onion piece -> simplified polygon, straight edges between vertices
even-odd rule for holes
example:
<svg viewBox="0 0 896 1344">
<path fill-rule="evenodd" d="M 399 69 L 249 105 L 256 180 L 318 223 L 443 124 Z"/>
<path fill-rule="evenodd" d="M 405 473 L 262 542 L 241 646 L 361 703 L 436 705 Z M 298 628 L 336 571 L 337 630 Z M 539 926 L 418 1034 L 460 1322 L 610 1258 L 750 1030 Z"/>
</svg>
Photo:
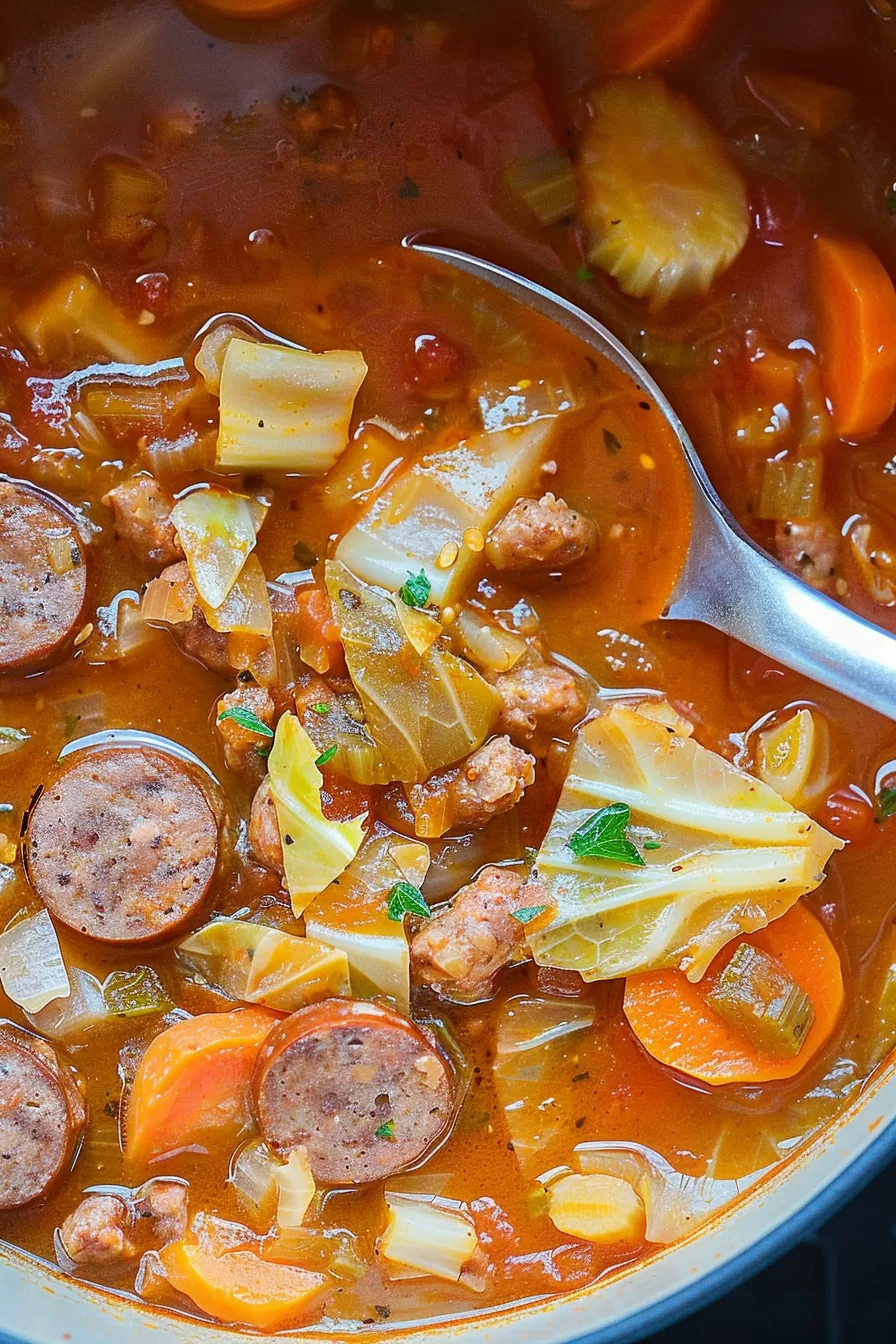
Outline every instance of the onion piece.
<svg viewBox="0 0 896 1344">
<path fill-rule="evenodd" d="M 281 1164 L 262 1139 L 256 1138 L 246 1143 L 235 1155 L 232 1160 L 228 1180 L 245 1210 L 259 1223 L 269 1223 L 278 1193 L 277 1173 Z"/>
<path fill-rule="evenodd" d="M 272 609 L 265 575 L 260 562 L 255 554 L 249 554 L 236 581 L 223 602 L 216 609 L 199 598 L 199 605 L 208 624 L 214 630 L 220 632 L 270 636 L 272 632 Z"/>
<path fill-rule="evenodd" d="M 197 593 L 187 570 L 182 565 L 183 573 L 181 578 L 172 578 L 163 574 L 156 577 L 147 584 L 141 604 L 141 614 L 143 621 L 149 624 L 178 624 L 190 621 L 197 601 Z"/>
<path fill-rule="evenodd" d="M 68 972 L 71 989 L 69 997 L 55 999 L 38 1011 L 25 1013 L 28 1023 L 43 1036 L 58 1041 L 80 1040 L 86 1033 L 108 1020 L 108 1011 L 100 981 L 93 975 L 79 968 L 71 968 Z"/>
<path fill-rule="evenodd" d="M 301 1227 L 317 1193 L 307 1150 L 304 1146 L 300 1146 L 291 1152 L 286 1163 L 275 1170 L 274 1175 L 278 1189 L 277 1224 L 280 1229 L 292 1229 Z"/>
<path fill-rule="evenodd" d="M 185 554 L 191 577 L 200 597 L 212 608 L 219 608 L 234 586 L 250 553 L 255 548 L 257 528 L 255 503 L 247 497 L 221 488 L 196 489 L 178 500 L 171 512 L 171 519 Z"/>
<path fill-rule="evenodd" d="M 194 357 L 194 366 L 202 378 L 208 391 L 216 396 L 220 396 L 221 378 L 225 357 L 232 341 L 238 338 L 244 341 L 258 343 L 259 339 L 248 327 L 243 327 L 232 321 L 225 319 L 212 326 L 204 337 Z"/>
<path fill-rule="evenodd" d="M 504 629 L 481 612 L 464 604 L 451 630 L 452 638 L 461 654 L 481 669 L 490 672 L 503 673 L 515 666 L 528 650 L 527 641 Z"/>
<path fill-rule="evenodd" d="M 15 924 L 0 936 L 0 982 L 7 996 L 27 1012 L 38 1013 L 54 1000 L 69 998 L 71 986 L 54 925 L 47 911 L 42 910 L 35 915 L 26 918 Z"/>
</svg>

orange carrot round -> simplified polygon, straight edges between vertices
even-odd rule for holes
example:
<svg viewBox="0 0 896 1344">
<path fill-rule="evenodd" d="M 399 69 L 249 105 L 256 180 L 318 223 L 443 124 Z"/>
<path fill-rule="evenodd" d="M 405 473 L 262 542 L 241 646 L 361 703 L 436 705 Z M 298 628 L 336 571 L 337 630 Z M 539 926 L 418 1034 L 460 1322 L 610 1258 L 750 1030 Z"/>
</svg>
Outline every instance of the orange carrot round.
<svg viewBox="0 0 896 1344">
<path fill-rule="evenodd" d="M 683 52 L 695 42 L 718 8 L 718 0 L 629 0 L 625 5 L 612 5 L 606 10 L 601 27 L 601 59 L 604 69 L 619 73 L 638 73 L 655 70 Z"/>
<path fill-rule="evenodd" d="M 715 959 L 703 981 L 694 985 L 677 969 L 654 972 L 627 978 L 623 1005 L 626 1018 L 645 1049 L 662 1063 L 711 1084 L 756 1083 L 792 1077 L 806 1065 L 828 1039 L 840 1014 L 844 995 L 839 957 L 824 928 L 800 902 L 766 928 L 729 944 Z M 811 1000 L 815 1017 L 797 1056 L 782 1060 L 760 1053 L 743 1034 L 728 1025 L 705 1001 L 705 994 L 743 940 L 780 960 Z"/>
<path fill-rule="evenodd" d="M 227 17 L 251 19 L 264 18 L 280 15 L 308 6 L 314 0 L 199 0 L 204 7 Z"/>
<path fill-rule="evenodd" d="M 858 238 L 819 236 L 815 241 L 814 270 L 819 333 L 819 345 L 825 389 L 831 403 L 835 430 L 842 437 L 858 437 L 875 432 L 892 414 L 896 401 L 896 290 L 886 269 L 868 245 Z"/>
<path fill-rule="evenodd" d="M 249 1085 L 259 1048 L 279 1015 L 257 1007 L 228 1012 L 205 1014 L 174 1024 L 154 1039 L 141 1059 L 131 1088 L 126 1117 L 126 1157 L 140 1165 L 199 1142 L 212 1131 L 228 1128 L 238 1132 L 249 1121 Z"/>
</svg>

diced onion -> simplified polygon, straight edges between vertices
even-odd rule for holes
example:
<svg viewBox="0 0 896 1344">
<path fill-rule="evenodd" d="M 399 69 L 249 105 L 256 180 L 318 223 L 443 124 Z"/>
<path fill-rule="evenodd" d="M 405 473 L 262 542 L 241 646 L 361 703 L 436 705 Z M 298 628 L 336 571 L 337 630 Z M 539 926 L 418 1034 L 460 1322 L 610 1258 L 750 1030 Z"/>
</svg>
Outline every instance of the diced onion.
<svg viewBox="0 0 896 1344">
<path fill-rule="evenodd" d="M 527 651 L 528 646 L 522 638 L 505 630 L 476 609 L 465 605 L 459 613 L 451 632 L 460 652 L 482 670 L 501 674 L 511 669 Z"/>
<path fill-rule="evenodd" d="M 307 1150 L 303 1145 L 291 1151 L 286 1163 L 276 1169 L 274 1174 L 279 1193 L 277 1209 L 277 1224 L 281 1230 L 301 1227 L 317 1192 Z"/>
<path fill-rule="evenodd" d="M 171 519 L 185 554 L 191 577 L 200 597 L 212 608 L 219 608 L 232 589 L 256 543 L 256 510 L 248 497 L 217 488 L 195 490 L 178 500 L 171 512 Z"/>
<path fill-rule="evenodd" d="M 256 342 L 257 338 L 252 331 L 239 325 L 235 322 L 225 319 L 212 326 L 204 337 L 194 358 L 195 368 L 202 378 L 208 391 L 216 396 L 220 396 L 221 378 L 225 356 L 232 341 L 237 338 L 247 342 Z"/>
<path fill-rule="evenodd" d="M 71 992 L 71 985 L 55 929 L 47 910 L 42 911 L 15 924 L 0 936 L 0 982 L 7 996 L 27 1012 L 38 1013 L 54 1000 L 67 998 Z"/>
<path fill-rule="evenodd" d="M 235 470 L 281 470 L 315 476 L 327 472 L 347 446 L 355 398 L 368 370 L 363 357 L 358 352 L 336 351 L 318 354 L 284 346 L 256 344 L 241 338 L 231 339 L 224 359 L 220 387 L 221 400 L 217 460 L 219 467 Z"/>
<path fill-rule="evenodd" d="M 385 1196 L 389 1211 L 388 1226 L 376 1244 L 379 1257 L 395 1265 L 451 1282 L 458 1282 L 465 1266 L 478 1248 L 478 1238 L 471 1219 L 460 1209 L 443 1207 L 432 1198 L 406 1195 L 388 1191 Z"/>
<path fill-rule="evenodd" d="M 232 1160 L 229 1177 L 229 1182 L 233 1187 L 240 1202 L 251 1216 L 260 1222 L 268 1218 L 273 1211 L 278 1192 L 277 1175 L 280 1164 L 263 1141 L 258 1138 L 251 1140 L 240 1149 Z"/>
<path fill-rule="evenodd" d="M 830 737 L 826 720 L 807 708 L 800 708 L 791 717 L 759 734 L 756 758 L 756 772 L 761 780 L 772 788 L 789 803 L 804 810 L 810 810 L 827 789 L 831 781 L 830 756 Z"/>
<path fill-rule="evenodd" d="M 85 1033 L 107 1021 L 109 1015 L 103 992 L 103 986 L 95 976 L 79 968 L 71 968 L 68 972 L 71 989 L 69 996 L 54 999 L 37 1012 L 26 1012 L 25 1016 L 32 1027 L 43 1036 L 56 1041 L 79 1041 Z"/>
</svg>

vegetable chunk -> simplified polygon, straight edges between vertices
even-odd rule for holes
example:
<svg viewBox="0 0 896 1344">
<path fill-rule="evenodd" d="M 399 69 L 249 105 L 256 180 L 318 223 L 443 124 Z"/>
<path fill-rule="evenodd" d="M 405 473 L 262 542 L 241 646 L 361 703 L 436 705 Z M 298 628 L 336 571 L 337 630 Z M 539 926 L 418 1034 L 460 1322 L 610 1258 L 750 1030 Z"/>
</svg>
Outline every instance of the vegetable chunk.
<svg viewBox="0 0 896 1344">
<path fill-rule="evenodd" d="M 660 76 L 651 75 L 637 78 L 614 78 L 598 88 L 591 98 L 593 118 L 583 137 L 580 155 L 580 215 L 588 234 L 588 261 L 613 275 L 625 293 L 648 298 L 654 310 L 674 299 L 707 293 L 715 278 L 730 266 L 745 245 L 750 228 L 745 186 L 738 172 L 728 160 L 716 132 L 687 97 L 671 90 Z"/>
<path fill-rule="evenodd" d="M 618 702 L 609 712 L 585 725 L 579 733 L 563 793 L 536 862 L 539 877 L 557 904 L 557 916 L 547 928 L 530 931 L 529 944 L 537 963 L 579 971 L 586 980 L 610 979 L 662 967 L 677 967 L 699 981 L 717 952 L 732 939 L 765 926 L 821 882 L 827 860 L 843 843 L 785 802 L 772 789 L 681 734 Z M 608 830 L 595 822 L 622 807 L 629 809 L 624 831 L 613 830 L 613 849 L 584 848 L 579 837 Z"/>
<path fill-rule="evenodd" d="M 586 1175 L 570 1174 L 553 1183 L 548 1190 L 548 1215 L 559 1231 L 599 1244 L 642 1240 L 645 1227 L 644 1205 L 631 1185 L 618 1177 L 596 1174 Z"/>
<path fill-rule="evenodd" d="M 368 370 L 360 352 L 334 351 L 319 354 L 290 347 L 256 343 L 235 337 L 228 346 L 222 370 L 220 392 L 220 423 L 217 447 L 217 465 L 230 470 L 279 470 L 320 476 L 330 469 L 348 445 L 350 423 L 356 396 Z"/>
</svg>

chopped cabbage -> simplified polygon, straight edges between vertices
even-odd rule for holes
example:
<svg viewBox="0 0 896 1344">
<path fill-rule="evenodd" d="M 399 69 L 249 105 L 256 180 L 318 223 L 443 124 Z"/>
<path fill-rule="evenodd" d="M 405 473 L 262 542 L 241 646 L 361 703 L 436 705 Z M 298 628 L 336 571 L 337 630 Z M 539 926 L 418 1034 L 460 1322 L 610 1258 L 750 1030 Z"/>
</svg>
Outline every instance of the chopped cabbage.
<svg viewBox="0 0 896 1344">
<path fill-rule="evenodd" d="M 442 1206 L 431 1197 L 400 1194 L 387 1191 L 385 1196 L 389 1211 L 387 1227 L 377 1243 L 377 1253 L 382 1260 L 424 1275 L 431 1275 L 453 1283 L 460 1280 L 463 1269 L 478 1248 L 478 1237 L 471 1218 L 460 1207 Z"/>
<path fill-rule="evenodd" d="M 329 470 L 348 445 L 350 424 L 355 399 L 367 372 L 367 365 L 359 352 L 337 351 L 314 353 L 281 345 L 261 344 L 236 337 L 227 346 L 220 378 L 220 420 L 216 461 L 221 468 L 255 471 L 278 470 L 318 476 Z"/>
<path fill-rule="evenodd" d="M 344 646 L 349 673 L 363 705 L 369 731 L 380 750 L 389 781 L 421 782 L 434 772 L 465 757 L 486 739 L 497 719 L 501 704 L 497 693 L 468 663 L 443 649 L 438 640 L 440 625 L 420 610 L 413 613 L 416 637 L 412 643 L 391 596 L 357 579 L 338 561 L 327 561 L 326 580 Z M 434 627 L 434 640 L 421 654 L 417 649 L 427 644 L 421 633 L 426 622 Z"/>
<path fill-rule="evenodd" d="M 341 950 L 348 957 L 352 996 L 363 998 L 382 994 L 393 1000 L 401 1012 L 409 1009 L 409 961 L 408 942 L 403 920 L 390 920 L 387 914 L 388 894 L 397 882 L 406 881 L 420 888 L 430 865 L 429 849 L 425 844 L 393 834 L 374 836 L 364 845 L 347 871 L 305 911 L 306 934 L 319 942 Z"/>
<path fill-rule="evenodd" d="M 199 605 L 209 626 L 218 632 L 271 636 L 273 621 L 271 602 L 265 575 L 257 555 L 251 553 L 224 601 L 216 609 L 199 599 Z"/>
<path fill-rule="evenodd" d="M 482 432 L 449 447 L 428 451 L 392 480 L 363 517 L 346 534 L 338 545 L 335 557 L 365 581 L 394 592 L 422 568 L 431 585 L 431 601 L 441 606 L 460 596 L 480 563 L 482 548 L 474 549 L 463 542 L 467 530 L 484 535 L 515 501 L 532 487 L 555 430 L 555 420 L 540 420 L 523 428 L 494 433 Z M 458 552 L 452 563 L 444 565 L 446 548 Z"/>
<path fill-rule="evenodd" d="M 69 998 L 71 985 L 54 925 L 47 910 L 42 909 L 39 913 L 21 920 L 0 935 L 0 983 L 9 998 L 28 1013 L 37 1014 L 55 1000 Z"/>
<path fill-rule="evenodd" d="M 662 967 L 677 967 L 698 981 L 717 952 L 732 938 L 763 928 L 823 881 L 825 863 L 843 844 L 761 782 L 695 742 L 619 702 L 607 713 L 585 725 L 578 735 L 564 789 L 535 866 L 558 908 L 549 926 L 529 932 L 528 942 L 537 963 L 579 971 L 586 980 L 612 979 Z M 638 866 L 574 855 L 568 839 L 598 810 L 614 803 L 630 807 L 629 841 L 646 843 Z"/>
<path fill-rule="evenodd" d="M 171 519 L 183 548 L 193 582 L 200 597 L 210 608 L 220 608 L 234 586 L 256 542 L 258 505 L 247 497 L 221 488 L 196 489 L 178 500 L 171 512 Z"/>
<path fill-rule="evenodd" d="M 560 1105 L 545 1106 L 543 1086 L 559 1077 L 565 1061 L 583 1047 L 580 1033 L 593 1026 L 596 1010 L 585 1004 L 555 1000 L 523 997 L 509 1000 L 502 1008 L 497 1028 L 494 1079 L 499 1101 L 503 1109 L 514 1151 L 524 1175 L 531 1176 L 546 1165 L 544 1150 L 568 1128 L 571 1133 L 576 1113 L 568 1114 Z"/>
<path fill-rule="evenodd" d="M 282 843 L 286 884 L 295 914 L 301 914 L 310 901 L 344 871 L 359 849 L 363 839 L 366 814 L 349 821 L 331 821 L 323 815 L 320 794 L 323 778 L 316 764 L 318 750 L 294 714 L 284 714 L 279 720 L 268 764 L 270 786 L 276 809 Z"/>
<path fill-rule="evenodd" d="M 178 951 L 188 963 L 231 996 L 245 1002 L 256 1003 L 284 1012 L 293 1012 L 307 1004 L 324 998 L 349 994 L 348 964 L 344 952 L 309 938 L 303 938 L 266 926 L 236 919 L 217 919 L 179 943 Z"/>
<path fill-rule="evenodd" d="M 317 1193 L 307 1150 L 303 1145 L 291 1151 L 287 1162 L 275 1169 L 275 1178 L 278 1188 L 277 1224 L 280 1229 L 300 1228 Z"/>
</svg>

